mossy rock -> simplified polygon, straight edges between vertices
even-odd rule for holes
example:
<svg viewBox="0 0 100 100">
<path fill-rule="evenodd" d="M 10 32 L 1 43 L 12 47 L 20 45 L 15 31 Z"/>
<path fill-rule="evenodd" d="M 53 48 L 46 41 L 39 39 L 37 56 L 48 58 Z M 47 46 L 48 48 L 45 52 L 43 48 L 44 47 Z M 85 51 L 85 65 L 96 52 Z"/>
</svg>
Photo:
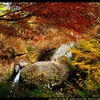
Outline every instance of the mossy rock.
<svg viewBox="0 0 100 100">
<path fill-rule="evenodd" d="M 41 88 L 46 87 L 49 85 L 47 84 L 59 85 L 61 82 L 66 80 L 68 76 L 69 68 L 62 64 L 57 63 L 52 61 L 39 61 L 41 62 L 36 62 L 30 65 L 23 68 L 21 72 L 21 76 L 22 82 L 26 84 L 31 86 L 35 86 Z"/>
</svg>

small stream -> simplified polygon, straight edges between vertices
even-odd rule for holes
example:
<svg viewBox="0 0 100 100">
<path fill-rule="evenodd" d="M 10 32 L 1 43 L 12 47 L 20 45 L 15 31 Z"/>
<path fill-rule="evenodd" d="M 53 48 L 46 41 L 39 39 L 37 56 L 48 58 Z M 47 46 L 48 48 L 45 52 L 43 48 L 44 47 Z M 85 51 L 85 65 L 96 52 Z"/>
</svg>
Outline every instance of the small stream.
<svg viewBox="0 0 100 100">
<path fill-rule="evenodd" d="M 27 86 L 26 85 L 22 83 L 20 75 L 21 75 L 21 71 L 23 67 L 26 63 L 25 62 L 22 66 L 22 63 L 19 64 L 14 66 L 16 66 L 16 69 L 14 68 L 15 71 L 13 75 L 15 76 L 11 78 L 13 78 L 14 79 L 7 80 L 0 82 L 0 97 L 4 97 L 8 98 L 12 97 L 10 98 L 17 98 L 20 97 L 18 98 L 23 97 L 37 97 L 41 96 L 41 89 L 40 89 L 33 87 L 32 88 Z"/>
<path fill-rule="evenodd" d="M 17 87 L 20 79 L 20 76 L 21 70 L 20 65 L 18 71 L 18 72 L 14 78 L 13 82 L 11 84 L 11 88 L 10 93 L 13 97 L 14 95 L 14 91 L 15 93 L 16 85 Z"/>
<path fill-rule="evenodd" d="M 15 84 L 19 82 L 21 70 L 20 68 L 19 71 L 17 75 L 15 77 L 13 83 Z"/>
</svg>

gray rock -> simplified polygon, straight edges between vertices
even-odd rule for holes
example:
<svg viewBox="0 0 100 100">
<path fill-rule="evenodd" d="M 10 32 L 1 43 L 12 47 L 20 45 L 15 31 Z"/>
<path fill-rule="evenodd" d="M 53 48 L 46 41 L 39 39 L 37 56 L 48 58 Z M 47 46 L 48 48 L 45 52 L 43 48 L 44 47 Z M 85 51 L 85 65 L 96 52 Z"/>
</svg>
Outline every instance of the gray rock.
<svg viewBox="0 0 100 100">
<path fill-rule="evenodd" d="M 22 59 L 19 63 L 20 67 L 24 67 L 28 65 L 28 63 L 23 60 Z"/>
<path fill-rule="evenodd" d="M 21 72 L 21 76 L 22 80 L 25 84 L 31 85 L 39 87 L 43 87 L 42 88 L 45 86 L 49 87 L 48 86 L 48 84 L 59 85 L 61 82 L 66 80 L 68 76 L 69 70 L 70 69 L 66 66 L 62 64 L 57 63 L 53 61 L 39 61 L 41 62 L 36 62 L 30 65 L 23 68 Z"/>
<path fill-rule="evenodd" d="M 64 56 L 68 59 L 72 58 L 72 54 L 71 49 L 74 45 L 74 42 L 70 42 L 66 44 L 62 44 L 59 48 L 57 48 L 52 57 L 52 61 L 54 61 L 58 62 L 58 59 L 62 56 Z"/>
<path fill-rule="evenodd" d="M 20 66 L 15 64 L 14 69 L 16 74 L 17 72 L 18 74 L 19 67 Z"/>
</svg>

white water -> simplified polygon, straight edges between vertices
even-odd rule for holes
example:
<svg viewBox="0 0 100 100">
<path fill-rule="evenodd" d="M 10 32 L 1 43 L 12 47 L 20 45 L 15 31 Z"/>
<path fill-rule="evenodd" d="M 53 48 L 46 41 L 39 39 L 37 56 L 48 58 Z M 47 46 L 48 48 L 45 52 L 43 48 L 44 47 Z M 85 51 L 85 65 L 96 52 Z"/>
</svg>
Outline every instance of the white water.
<svg viewBox="0 0 100 100">
<path fill-rule="evenodd" d="M 13 83 L 18 83 L 19 82 L 21 69 L 19 69 L 19 71 L 17 75 L 15 77 Z"/>
<path fill-rule="evenodd" d="M 17 83 L 19 82 L 21 69 L 19 69 L 19 71 L 15 77 L 11 85 L 11 87 L 10 94 L 13 95 L 14 91 L 14 89 Z"/>
<path fill-rule="evenodd" d="M 22 60 L 18 63 L 20 64 L 15 66 L 15 71 L 17 72 L 18 71 L 17 75 L 15 77 L 13 82 L 14 84 L 18 83 L 20 78 L 21 68 L 22 68 L 28 64 L 29 63 L 27 63 L 23 60 Z"/>
</svg>

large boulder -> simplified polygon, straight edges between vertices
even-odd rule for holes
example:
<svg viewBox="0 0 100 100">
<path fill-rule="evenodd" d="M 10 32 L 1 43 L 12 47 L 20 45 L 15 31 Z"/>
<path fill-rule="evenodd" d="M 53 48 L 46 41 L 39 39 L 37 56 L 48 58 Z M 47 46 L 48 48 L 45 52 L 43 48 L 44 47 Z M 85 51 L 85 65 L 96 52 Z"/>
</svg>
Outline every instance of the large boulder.
<svg viewBox="0 0 100 100">
<path fill-rule="evenodd" d="M 63 64 L 60 64 L 53 61 L 39 61 L 41 62 L 36 62 L 27 66 L 23 68 L 21 72 L 21 76 L 22 82 L 30 86 L 35 86 L 41 88 L 41 87 L 45 87 L 51 84 L 52 86 L 55 85 L 59 85 L 59 84 L 67 79 L 69 71 L 69 68 Z"/>
</svg>

